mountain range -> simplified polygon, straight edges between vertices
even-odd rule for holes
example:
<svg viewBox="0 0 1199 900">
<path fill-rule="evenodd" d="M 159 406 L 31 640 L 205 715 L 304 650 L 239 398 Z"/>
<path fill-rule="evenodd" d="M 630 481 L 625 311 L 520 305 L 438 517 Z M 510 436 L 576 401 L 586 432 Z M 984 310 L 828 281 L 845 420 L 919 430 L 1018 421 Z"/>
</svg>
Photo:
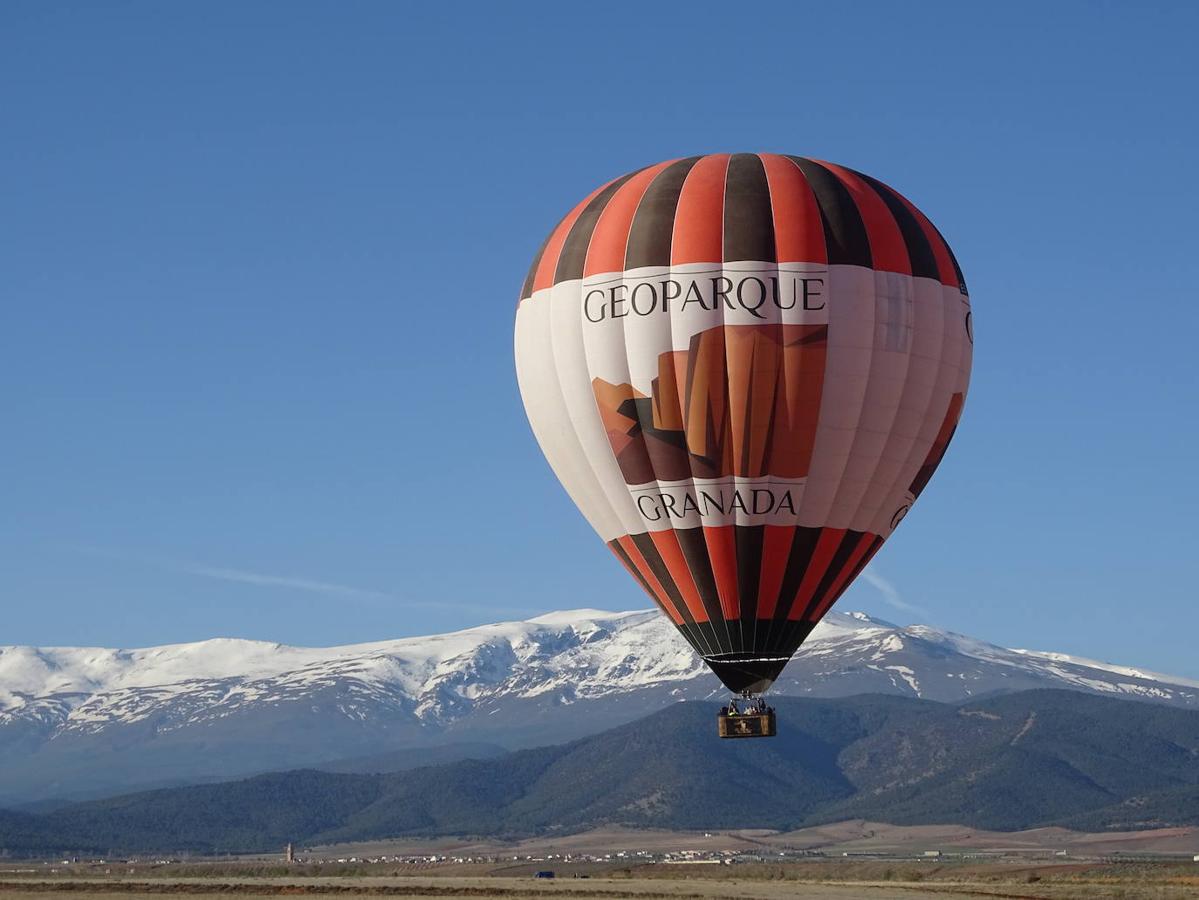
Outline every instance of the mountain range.
<svg viewBox="0 0 1199 900">
<path fill-rule="evenodd" d="M 318 766 L 342 772 L 362 771 L 384 756 L 394 769 L 421 763 L 434 748 L 442 759 L 494 756 L 507 750 L 571 741 L 633 720 L 680 700 L 719 700 L 724 690 L 659 613 L 576 610 L 445 634 L 331 648 L 302 648 L 257 641 L 215 640 L 142 649 L 0 647 L 0 806 L 37 809 L 139 789 L 226 779 L 280 769 Z M 1199 682 L 1053 653 L 1009 649 L 923 625 L 900 627 L 859 613 L 833 614 L 821 623 L 775 685 L 774 695 L 833 697 L 878 693 L 949 703 L 1037 688 L 1059 688 L 1199 708 Z"/>
<path fill-rule="evenodd" d="M 306 845 L 417 836 L 460 835 L 504 837 L 567 833 L 611 825 L 693 830 L 751 828 L 782 831 L 857 818 L 900 825 L 947 823 L 997 830 L 1058 826 L 1087 831 L 1124 830 L 1199 824 L 1199 711 L 1053 690 L 1035 690 L 950 705 L 886 694 L 834 699 L 784 698 L 777 700 L 779 736 L 766 740 L 718 740 L 711 703 L 674 703 L 646 718 L 568 743 L 393 773 L 347 775 L 303 769 L 223 783 L 157 790 L 67 806 L 46 814 L 0 813 L 0 848 L 11 855 L 191 851 L 214 853 L 274 850 L 291 840 Z"/>
</svg>

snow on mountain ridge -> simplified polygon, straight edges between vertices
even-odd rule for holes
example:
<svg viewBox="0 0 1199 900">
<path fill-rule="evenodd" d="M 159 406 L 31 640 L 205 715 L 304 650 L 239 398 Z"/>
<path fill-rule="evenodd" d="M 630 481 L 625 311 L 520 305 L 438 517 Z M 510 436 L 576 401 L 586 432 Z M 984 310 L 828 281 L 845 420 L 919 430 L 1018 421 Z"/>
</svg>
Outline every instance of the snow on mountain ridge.
<svg viewBox="0 0 1199 900">
<path fill-rule="evenodd" d="M 341 658 L 368 658 L 377 654 L 402 656 L 412 650 L 438 662 L 454 658 L 490 640 L 522 637 L 542 626 L 576 624 L 575 612 L 558 612 L 524 622 L 496 623 L 443 634 L 321 648 L 298 647 L 274 642 L 225 638 L 133 649 L 115 649 L 91 647 L 52 647 L 0 646 L 0 694 L 30 694 L 38 696 L 55 693 L 87 692 L 124 687 L 150 687 L 187 681 L 242 677 L 273 677 L 316 663 L 328 663 Z M 656 615 L 648 611 L 610 613 L 580 609 L 583 620 L 618 620 Z"/>
<path fill-rule="evenodd" d="M 1061 653 L 1023 649 L 1014 649 L 1010 652 L 1023 656 L 1058 663 L 1065 663 L 1104 671 L 1133 678 L 1170 683 L 1199 689 L 1199 680 L 1169 675 L 1136 667 L 1129 667 Z"/>
<path fill-rule="evenodd" d="M 553 612 L 525 621 L 495 623 L 444 634 L 325 648 L 308 648 L 239 639 L 219 639 L 138 649 L 0 647 L 0 726 L 15 718 L 55 725 L 58 729 L 92 731 L 155 717 L 160 730 L 185 727 L 224 717 L 250 706 L 292 701 L 325 690 L 345 693 L 338 709 L 349 718 L 363 718 L 377 705 L 428 722 L 450 723 L 481 705 L 507 699 L 557 698 L 562 703 L 619 695 L 658 686 L 689 685 L 688 695 L 710 696 L 721 692 L 703 664 L 656 611 L 610 612 L 588 609 Z M 953 696 L 968 697 L 1002 687 L 1010 680 L 1199 703 L 1198 682 L 1055 654 L 1009 649 L 923 625 L 900 627 L 860 613 L 831 614 L 817 627 L 776 689 L 785 693 L 837 692 L 849 684 L 945 699 L 945 690 L 935 679 L 958 679 Z"/>
<path fill-rule="evenodd" d="M 445 634 L 326 648 L 299 648 L 268 642 L 222 639 L 141 649 L 0 647 L 0 721 L 20 709 L 28 713 L 33 702 L 52 698 L 73 708 L 69 717 L 76 726 L 98 724 L 110 718 L 102 709 L 127 722 L 138 720 L 174 694 L 205 695 L 210 706 L 230 703 L 251 688 L 259 702 L 282 689 L 303 690 L 338 677 L 390 690 L 419 701 L 418 712 L 436 705 L 448 692 L 468 700 L 491 692 L 485 688 L 505 683 L 529 697 L 565 684 L 580 667 L 592 669 L 611 687 L 629 689 L 637 684 L 699 675 L 703 670 L 684 643 L 650 641 L 660 652 L 646 652 L 644 640 L 629 640 L 640 627 L 660 628 L 655 611 L 612 613 L 586 610 L 550 614 L 530 621 L 491 624 Z M 216 691 L 213 683 L 236 682 L 240 690 Z M 600 633 L 608 639 L 602 648 L 591 645 Z M 533 672 L 540 676 L 538 685 L 530 683 Z"/>
</svg>

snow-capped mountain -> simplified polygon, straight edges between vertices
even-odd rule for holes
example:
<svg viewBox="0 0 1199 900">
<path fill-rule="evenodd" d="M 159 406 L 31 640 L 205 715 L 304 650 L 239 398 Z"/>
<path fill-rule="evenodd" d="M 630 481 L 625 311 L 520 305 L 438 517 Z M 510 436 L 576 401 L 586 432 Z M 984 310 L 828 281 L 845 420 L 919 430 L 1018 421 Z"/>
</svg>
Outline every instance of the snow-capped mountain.
<svg viewBox="0 0 1199 900">
<path fill-rule="evenodd" d="M 400 748 L 427 747 L 434 762 L 437 747 L 466 742 L 514 747 L 565 741 L 633 719 L 674 700 L 723 697 L 724 690 L 661 615 L 648 611 L 618 613 L 578 610 L 440 635 L 330 648 L 301 648 L 256 641 L 216 640 L 136 650 L 0 647 L 0 805 L 58 797 L 95 796 L 140 787 L 233 776 L 261 770 L 313 765 Z M 943 701 L 1038 687 L 1069 688 L 1199 707 L 1199 682 L 1052 653 L 1012 650 L 926 626 L 899 627 L 859 613 L 831 614 L 821 623 L 776 684 L 776 693 L 835 697 L 867 692 L 896 693 Z"/>
</svg>

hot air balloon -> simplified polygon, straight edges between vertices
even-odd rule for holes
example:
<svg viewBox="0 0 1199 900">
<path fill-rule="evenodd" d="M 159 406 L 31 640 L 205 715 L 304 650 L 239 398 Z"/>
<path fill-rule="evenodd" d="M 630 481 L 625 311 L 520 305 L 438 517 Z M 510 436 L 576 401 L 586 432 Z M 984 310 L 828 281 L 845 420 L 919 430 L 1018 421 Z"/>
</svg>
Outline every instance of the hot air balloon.
<svg viewBox="0 0 1199 900">
<path fill-rule="evenodd" d="M 530 266 L 516 314 L 515 355 L 520 391 L 535 437 L 560 482 L 606 545 L 735 697 L 752 698 L 748 710 L 731 703 L 721 716 L 721 732 L 774 733 L 773 714 L 756 697 L 766 691 L 805 639 L 904 517 L 942 459 L 962 412 L 969 377 L 973 336 L 968 291 L 956 259 L 938 230 L 910 201 L 878 180 L 840 165 L 787 155 L 736 153 L 669 160 L 617 178 L 590 193 L 554 227 Z M 759 721 L 730 723 L 737 712 L 754 714 Z"/>
</svg>

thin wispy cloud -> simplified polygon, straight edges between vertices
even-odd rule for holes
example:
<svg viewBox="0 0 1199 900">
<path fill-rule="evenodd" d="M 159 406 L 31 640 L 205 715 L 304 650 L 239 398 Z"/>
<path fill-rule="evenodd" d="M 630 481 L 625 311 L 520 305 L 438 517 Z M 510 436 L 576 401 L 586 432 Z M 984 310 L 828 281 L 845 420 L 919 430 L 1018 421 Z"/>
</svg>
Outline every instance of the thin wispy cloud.
<svg viewBox="0 0 1199 900">
<path fill-rule="evenodd" d="M 876 589 L 884 603 L 900 611 L 921 617 L 926 620 L 930 618 L 929 612 L 925 609 L 904 599 L 895 585 L 868 565 L 862 572 L 862 578 Z"/>
<path fill-rule="evenodd" d="M 378 591 L 300 577 L 259 573 L 237 569 L 180 563 L 174 569 L 185 574 L 243 584 L 284 588 L 338 597 L 390 601 L 398 599 L 393 595 Z"/>
<path fill-rule="evenodd" d="M 488 617 L 537 614 L 537 610 L 522 606 L 496 605 L 469 601 L 459 602 L 405 597 L 384 591 L 322 580 L 300 575 L 262 572 L 233 567 L 208 564 L 176 558 L 83 545 L 67 545 L 71 551 L 94 557 L 136 564 L 174 574 L 272 589 L 289 590 L 382 608 L 393 606 L 397 609 L 450 609 L 484 614 Z"/>
<path fill-rule="evenodd" d="M 289 574 L 266 573 L 231 567 L 212 565 L 174 558 L 93 546 L 72 546 L 72 550 L 91 556 L 136 564 L 172 573 L 268 588 L 281 588 L 332 597 L 370 602 L 399 602 L 400 598 L 387 592 Z M 434 605 L 417 603 L 411 605 Z"/>
<path fill-rule="evenodd" d="M 495 612 L 509 612 L 503 609 L 488 609 L 482 605 L 469 603 L 455 604 L 405 598 L 388 592 L 290 574 L 268 573 L 141 553 L 121 551 L 101 547 L 76 545 L 69 548 L 76 552 L 95 557 L 137 564 L 175 574 L 272 589 L 288 590 L 375 606 L 390 604 L 407 608 L 443 608 L 449 605 L 461 609 Z"/>
</svg>

